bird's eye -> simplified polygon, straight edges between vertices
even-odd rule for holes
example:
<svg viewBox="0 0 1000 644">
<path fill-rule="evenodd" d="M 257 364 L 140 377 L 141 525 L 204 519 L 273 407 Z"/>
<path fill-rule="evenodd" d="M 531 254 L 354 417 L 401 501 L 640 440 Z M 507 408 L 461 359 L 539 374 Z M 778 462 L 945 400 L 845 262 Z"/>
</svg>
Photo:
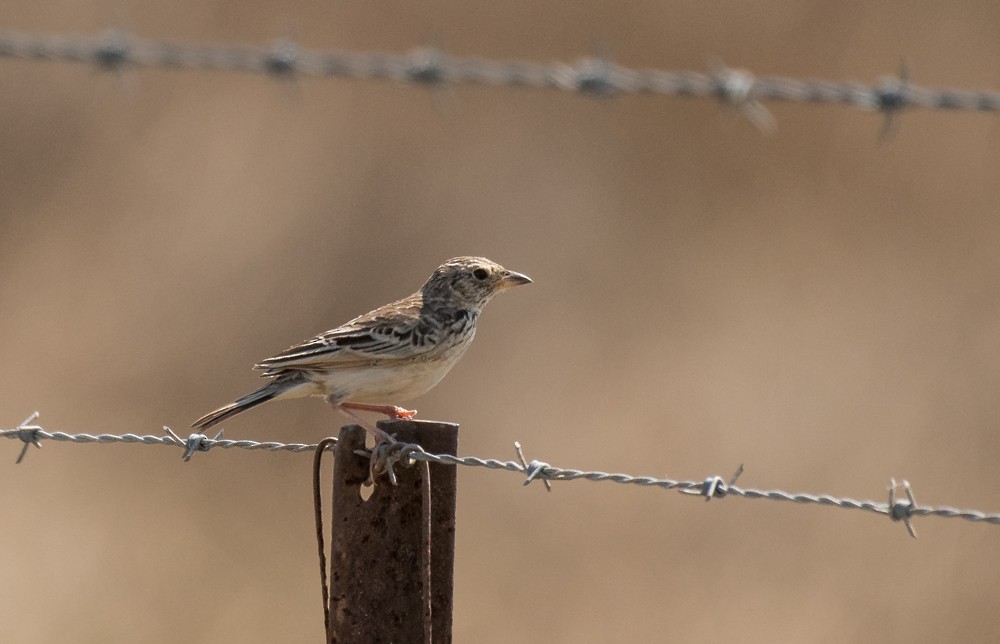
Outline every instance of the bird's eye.
<svg viewBox="0 0 1000 644">
<path fill-rule="evenodd" d="M 482 268 L 478 268 L 473 271 L 474 277 L 478 280 L 482 281 L 487 279 L 489 275 L 488 271 Z"/>
</svg>

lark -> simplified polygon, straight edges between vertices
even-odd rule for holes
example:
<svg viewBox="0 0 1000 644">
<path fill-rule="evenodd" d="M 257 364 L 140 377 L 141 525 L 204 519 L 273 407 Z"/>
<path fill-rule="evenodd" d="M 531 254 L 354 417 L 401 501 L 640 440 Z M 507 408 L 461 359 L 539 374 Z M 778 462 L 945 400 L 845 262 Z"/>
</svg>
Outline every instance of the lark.
<svg viewBox="0 0 1000 644">
<path fill-rule="evenodd" d="M 531 283 L 531 279 L 482 257 L 458 257 L 449 260 L 437 268 L 418 291 L 407 297 L 355 318 L 343 325 L 315 336 L 255 365 L 270 382 L 258 389 L 204 416 L 193 423 L 195 429 L 204 430 L 235 415 L 269 401 L 314 396 L 323 397 L 334 408 L 346 414 L 374 434 L 379 442 L 393 442 L 390 437 L 356 413 L 360 411 L 378 412 L 392 418 L 412 418 L 416 412 L 396 405 L 422 395 L 437 385 L 467 350 L 474 338 L 479 317 L 484 307 L 496 294 L 515 286 Z"/>
</svg>

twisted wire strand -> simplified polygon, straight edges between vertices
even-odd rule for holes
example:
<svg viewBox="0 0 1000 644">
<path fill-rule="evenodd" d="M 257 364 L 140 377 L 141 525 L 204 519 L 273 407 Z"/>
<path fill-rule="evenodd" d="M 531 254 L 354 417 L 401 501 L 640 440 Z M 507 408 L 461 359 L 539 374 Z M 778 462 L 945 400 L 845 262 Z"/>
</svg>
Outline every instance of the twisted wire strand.
<svg viewBox="0 0 1000 644">
<path fill-rule="evenodd" d="M 0 430 L 0 438 L 5 438 L 26 440 L 26 446 L 37 440 L 49 440 L 82 444 L 93 443 L 101 444 L 126 443 L 173 446 L 187 448 L 194 437 L 202 436 L 197 442 L 199 451 L 207 451 L 214 448 L 276 451 L 301 452 L 313 452 L 318 444 L 263 442 L 248 440 L 212 439 L 196 434 L 184 440 L 171 433 L 163 436 L 128 433 L 119 435 L 106 433 L 98 434 L 54 432 L 49 432 L 39 427 L 25 424 L 18 428 L 10 430 Z"/>
<path fill-rule="evenodd" d="M 325 51 L 304 48 L 289 40 L 275 40 L 271 47 L 220 44 L 181 44 L 137 37 L 120 30 L 108 30 L 96 37 L 0 31 L 0 58 L 83 63 L 114 71 L 128 66 L 184 70 L 210 70 L 284 76 L 307 76 L 392 81 L 423 85 L 463 84 L 559 90 L 607 97 L 623 94 L 647 94 L 713 98 L 756 111 L 760 101 L 781 101 L 808 104 L 840 104 L 867 110 L 891 112 L 909 108 L 994 112 L 1000 110 L 1000 92 L 920 87 L 910 83 L 905 68 L 895 77 L 886 77 L 872 84 L 774 76 L 756 77 L 747 70 L 720 67 L 712 73 L 624 67 L 601 58 L 585 57 L 574 62 L 505 61 L 473 56 L 453 56 L 436 49 L 420 48 L 401 53 L 367 51 Z M 768 117 L 749 115 L 763 128 Z"/>
<path fill-rule="evenodd" d="M 912 536 L 917 536 L 909 520 L 918 516 L 964 519 L 971 522 L 1000 525 L 1000 514 L 946 506 L 934 507 L 917 505 L 908 482 L 897 485 L 895 479 L 890 482 L 888 502 L 866 501 L 824 494 L 792 493 L 781 490 L 764 490 L 735 486 L 736 481 L 743 471 L 742 465 L 728 482 L 715 475 L 700 481 L 690 481 L 598 471 L 590 471 L 557 467 L 538 460 L 526 462 L 519 443 L 514 444 L 520 461 L 426 453 L 419 445 L 396 443 L 387 451 L 395 454 L 376 454 L 375 458 L 389 458 L 389 472 L 393 461 L 422 462 L 510 471 L 525 477 L 525 486 L 538 478 L 548 486 L 550 481 L 586 480 L 665 489 L 703 497 L 708 500 L 730 496 L 826 506 L 865 511 L 887 516 L 894 521 L 902 521 Z M 214 438 L 195 433 L 184 439 L 165 427 L 166 435 L 110 434 L 71 434 L 63 432 L 49 432 L 32 423 L 39 417 L 36 412 L 14 429 L 0 430 L 0 438 L 21 440 L 24 445 L 17 462 L 21 462 L 30 445 L 41 447 L 40 440 L 101 444 L 126 443 L 173 446 L 185 449 L 183 459 L 190 460 L 194 453 L 218 448 L 293 452 L 314 452 L 318 444 L 290 443 L 221 439 L 221 432 Z M 907 500 L 896 500 L 895 493 L 901 487 Z M 324 443 L 330 449 L 335 443 L 335 439 Z"/>
</svg>

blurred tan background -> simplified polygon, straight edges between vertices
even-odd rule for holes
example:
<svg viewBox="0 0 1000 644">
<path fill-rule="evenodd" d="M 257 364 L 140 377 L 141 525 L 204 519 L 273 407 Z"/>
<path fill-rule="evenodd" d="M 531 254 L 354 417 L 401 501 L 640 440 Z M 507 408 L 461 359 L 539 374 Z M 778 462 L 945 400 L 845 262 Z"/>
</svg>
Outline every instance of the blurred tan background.
<svg viewBox="0 0 1000 644">
<path fill-rule="evenodd" d="M 255 75 L 141 70 L 112 75 L 79 65 L 1 60 L 0 65 L 0 427 L 11 428 L 37 408 L 47 430 L 160 434 L 164 424 L 186 435 L 190 421 L 256 386 L 251 363 L 416 288 L 443 259 L 460 254 L 483 254 L 536 279 L 488 307 L 474 348 L 437 389 L 412 404 L 422 417 L 460 422 L 462 453 L 512 459 L 514 439 L 533 457 L 562 466 L 694 479 L 747 466 L 741 485 L 881 499 L 890 476 L 913 481 L 918 502 L 1000 511 L 1000 193 L 1000 116 L 922 111 L 905 114 L 895 138 L 879 141 L 880 116 L 843 107 L 770 104 L 780 127 L 771 137 L 712 101 L 647 96 L 594 100 L 563 93 L 474 87 L 431 90 L 389 83 L 304 79 L 292 85 Z M 584 482 L 528 487 L 508 472 L 460 470 L 454 639 L 458 642 L 921 642 L 998 640 L 1000 533 L 996 527 L 930 519 L 916 521 L 920 539 L 871 514 L 734 499 L 708 503 L 667 492 Z M 179 451 L 159 447 L 47 444 L 15 468 L 19 442 L 0 444 L 0 640 L 7 642 L 320 642 L 322 618 L 314 550 L 309 455 L 216 451 L 182 464 Z M 547 61 L 607 52 L 621 65 L 704 70 L 713 58 L 764 74 L 871 81 L 907 62 L 920 85 L 1000 87 L 1000 7 L 993 3 L 526 2 L 49 2 L 9 0 L 0 26 L 17 30 L 88 34 L 116 26 L 153 39 L 261 44 L 292 36 L 305 47 L 403 51 L 432 43 L 454 54 Z M 225 423 L 227 438 L 313 442 L 345 423 L 317 400 L 270 404 Z"/>
</svg>

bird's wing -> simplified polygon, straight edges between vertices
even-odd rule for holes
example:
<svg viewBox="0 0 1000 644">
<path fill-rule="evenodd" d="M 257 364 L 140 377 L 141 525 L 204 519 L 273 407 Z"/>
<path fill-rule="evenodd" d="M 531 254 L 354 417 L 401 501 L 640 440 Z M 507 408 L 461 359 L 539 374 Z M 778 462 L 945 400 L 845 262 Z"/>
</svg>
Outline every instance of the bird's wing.
<svg viewBox="0 0 1000 644">
<path fill-rule="evenodd" d="M 290 369 L 336 369 L 366 366 L 376 361 L 384 365 L 407 360 L 433 350 L 434 346 L 426 337 L 430 329 L 426 323 L 421 323 L 420 316 L 423 301 L 418 293 L 399 301 L 382 307 L 359 317 L 341 326 L 318 335 L 304 342 L 295 345 L 275 356 L 260 362 L 253 368 L 266 371 L 263 375 L 274 375 Z"/>
</svg>

